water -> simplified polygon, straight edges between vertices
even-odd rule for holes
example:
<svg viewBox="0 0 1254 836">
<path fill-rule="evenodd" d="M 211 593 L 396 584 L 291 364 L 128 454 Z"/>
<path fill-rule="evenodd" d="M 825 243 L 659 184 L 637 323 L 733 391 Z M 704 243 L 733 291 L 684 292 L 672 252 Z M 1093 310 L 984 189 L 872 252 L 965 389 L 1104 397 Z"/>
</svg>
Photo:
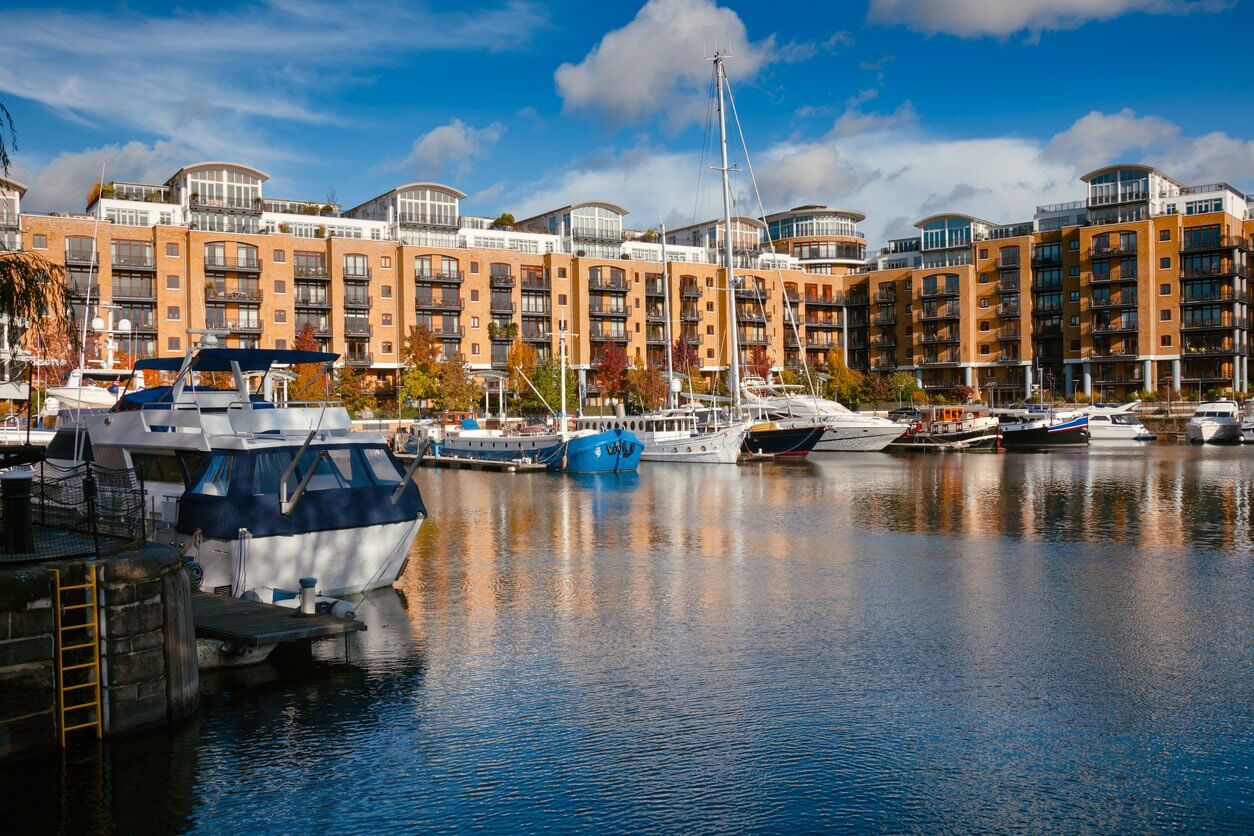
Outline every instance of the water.
<svg viewBox="0 0 1254 836">
<path fill-rule="evenodd" d="M 1039 455 L 850 455 L 791 465 L 653 467 L 636 476 L 587 478 L 424 471 L 420 478 L 431 510 L 399 589 L 376 592 L 360 609 L 370 629 L 350 644 L 321 644 L 313 661 L 205 679 L 201 716 L 189 724 L 108 746 L 102 761 L 86 754 L 2 773 L 9 827 L 32 821 L 65 830 L 338 831 L 432 828 L 656 830 L 799 829 L 1250 829 L 1254 824 L 1254 565 L 1251 530 L 1254 452 L 1167 446 L 1148 451 Z"/>
</svg>

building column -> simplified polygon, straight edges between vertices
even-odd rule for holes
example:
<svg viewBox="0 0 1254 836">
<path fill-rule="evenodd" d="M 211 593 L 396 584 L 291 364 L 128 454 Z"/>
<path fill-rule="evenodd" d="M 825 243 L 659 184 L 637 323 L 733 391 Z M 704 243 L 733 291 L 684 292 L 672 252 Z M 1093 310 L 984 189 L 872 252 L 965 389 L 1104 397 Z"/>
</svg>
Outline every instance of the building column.
<svg viewBox="0 0 1254 836">
<path fill-rule="evenodd" d="M 1082 363 L 1082 381 L 1083 391 L 1086 397 L 1092 398 L 1092 386 L 1091 363 L 1087 360 Z"/>
<path fill-rule="evenodd" d="M 1074 393 L 1074 364 L 1064 364 L 1064 394 L 1066 398 L 1071 398 Z"/>
<path fill-rule="evenodd" d="M 970 388 L 974 388 L 973 378 L 974 369 L 970 366 L 963 367 L 964 377 L 964 385 Z"/>
<path fill-rule="evenodd" d="M 1148 358 L 1143 361 L 1143 384 L 1142 389 L 1152 391 L 1155 389 L 1153 377 L 1154 369 L 1154 362 Z"/>
<path fill-rule="evenodd" d="M 916 368 L 915 371 L 916 383 L 919 388 L 923 388 L 923 372 L 921 368 Z"/>
<path fill-rule="evenodd" d="M 1241 358 L 1238 356 L 1234 358 L 1234 365 L 1232 386 L 1234 397 L 1240 390 L 1239 385 L 1242 375 L 1242 367 Z"/>
<path fill-rule="evenodd" d="M 849 363 L 849 344 L 848 321 L 848 308 L 844 306 L 841 311 L 842 339 L 841 340 L 844 364 L 848 367 Z M 784 303 L 787 304 L 787 299 Z"/>
<path fill-rule="evenodd" d="M 1033 366 L 1024 366 L 1024 372 L 1025 388 L 1024 393 L 1025 399 L 1030 399 L 1032 396 L 1033 384 Z"/>
<path fill-rule="evenodd" d="M 1181 359 L 1177 358 L 1172 360 L 1171 372 L 1172 376 L 1172 385 L 1175 392 L 1182 392 L 1182 383 L 1181 379 L 1182 371 L 1182 363 Z"/>
</svg>

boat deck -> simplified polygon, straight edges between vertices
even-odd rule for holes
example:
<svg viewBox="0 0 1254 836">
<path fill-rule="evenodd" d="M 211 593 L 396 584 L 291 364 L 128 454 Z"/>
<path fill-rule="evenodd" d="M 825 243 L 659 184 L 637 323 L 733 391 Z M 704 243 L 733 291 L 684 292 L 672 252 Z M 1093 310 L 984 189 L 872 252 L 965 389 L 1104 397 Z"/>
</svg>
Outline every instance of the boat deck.
<svg viewBox="0 0 1254 836">
<path fill-rule="evenodd" d="M 192 604 L 196 637 L 236 642 L 251 647 L 288 642 L 328 638 L 368 629 L 364 623 L 355 619 L 345 620 L 328 615 L 301 616 L 295 609 L 222 595 L 193 591 Z"/>
</svg>

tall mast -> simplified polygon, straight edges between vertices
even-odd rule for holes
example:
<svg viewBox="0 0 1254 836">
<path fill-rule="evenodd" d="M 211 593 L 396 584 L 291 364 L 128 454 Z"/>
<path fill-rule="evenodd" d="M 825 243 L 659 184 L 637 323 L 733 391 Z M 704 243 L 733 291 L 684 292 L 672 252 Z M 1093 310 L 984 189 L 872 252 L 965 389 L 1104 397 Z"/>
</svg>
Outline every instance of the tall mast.
<svg viewBox="0 0 1254 836">
<path fill-rule="evenodd" d="M 567 420 L 565 411 L 566 393 L 565 361 L 566 333 L 563 329 L 559 336 L 559 358 L 560 392 L 561 404 L 559 410 L 559 430 L 561 439 L 565 441 L 567 433 Z"/>
<path fill-rule="evenodd" d="M 727 57 L 726 53 L 716 52 L 713 58 L 715 69 L 721 152 L 721 167 L 725 221 L 725 259 L 730 358 L 729 363 L 728 384 L 733 409 L 739 408 L 740 399 L 739 376 L 739 346 L 736 313 L 733 248 L 732 243 L 732 217 L 727 142 L 726 121 L 724 107 L 724 79 L 723 62 Z"/>
<path fill-rule="evenodd" d="M 672 356 L 673 350 L 671 320 L 671 307 L 670 303 L 671 285 L 666 255 L 666 230 L 664 222 L 661 226 L 661 250 L 663 289 L 664 325 L 664 336 L 666 343 L 666 370 L 667 390 L 666 401 L 668 409 L 676 407 L 673 386 L 673 365 Z"/>
</svg>

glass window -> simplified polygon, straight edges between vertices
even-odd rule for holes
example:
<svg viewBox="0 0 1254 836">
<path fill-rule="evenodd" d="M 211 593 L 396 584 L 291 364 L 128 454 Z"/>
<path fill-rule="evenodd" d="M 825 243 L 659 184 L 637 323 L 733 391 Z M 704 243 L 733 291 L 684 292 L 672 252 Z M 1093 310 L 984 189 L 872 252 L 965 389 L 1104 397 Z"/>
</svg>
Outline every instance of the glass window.
<svg viewBox="0 0 1254 836">
<path fill-rule="evenodd" d="M 298 472 L 301 479 L 313 468 L 313 475 L 306 487 L 306 491 L 334 490 L 342 486 L 336 474 L 336 469 L 327 458 L 322 458 L 318 455 L 324 451 L 311 448 L 306 450 L 302 456 L 298 465 Z"/>
<path fill-rule="evenodd" d="M 1170 269 L 1171 265 L 1171 257 L 1160 257 L 1160 269 Z"/>
<path fill-rule="evenodd" d="M 210 458 L 199 480 L 193 489 L 193 493 L 211 496 L 226 496 L 235 460 L 234 456 L 215 455 Z"/>
<path fill-rule="evenodd" d="M 178 257 L 179 253 L 179 245 L 176 243 L 166 243 L 166 255 L 169 257 Z"/>
<path fill-rule="evenodd" d="M 33 249 L 47 249 L 47 238 L 46 234 L 35 234 L 33 237 Z"/>
<path fill-rule="evenodd" d="M 253 493 L 258 494 L 278 494 L 282 476 L 292 461 L 292 453 L 289 449 L 257 453 L 254 461 L 253 482 Z M 288 482 L 289 497 L 299 483 L 294 473 Z"/>
<path fill-rule="evenodd" d="M 179 306 L 168 306 L 167 311 L 167 319 L 172 320 L 178 320 L 181 318 L 181 314 Z"/>
<path fill-rule="evenodd" d="M 180 285 L 179 277 L 176 275 L 167 275 L 166 280 L 166 285 L 167 289 L 178 289 Z"/>
<path fill-rule="evenodd" d="M 398 484 L 401 480 L 402 474 L 383 448 L 370 447 L 362 449 L 365 461 L 375 481 L 380 484 Z"/>
<path fill-rule="evenodd" d="M 279 250 L 277 249 L 273 251 L 273 263 L 285 263 L 286 259 L 286 255 L 284 250 Z"/>
<path fill-rule="evenodd" d="M 1160 312 L 1160 321 L 1170 321 L 1172 318 L 1171 309 L 1161 309 Z"/>
<path fill-rule="evenodd" d="M 1166 296 L 1171 294 L 1172 289 L 1170 283 L 1164 283 L 1160 285 L 1160 295 Z"/>
</svg>

